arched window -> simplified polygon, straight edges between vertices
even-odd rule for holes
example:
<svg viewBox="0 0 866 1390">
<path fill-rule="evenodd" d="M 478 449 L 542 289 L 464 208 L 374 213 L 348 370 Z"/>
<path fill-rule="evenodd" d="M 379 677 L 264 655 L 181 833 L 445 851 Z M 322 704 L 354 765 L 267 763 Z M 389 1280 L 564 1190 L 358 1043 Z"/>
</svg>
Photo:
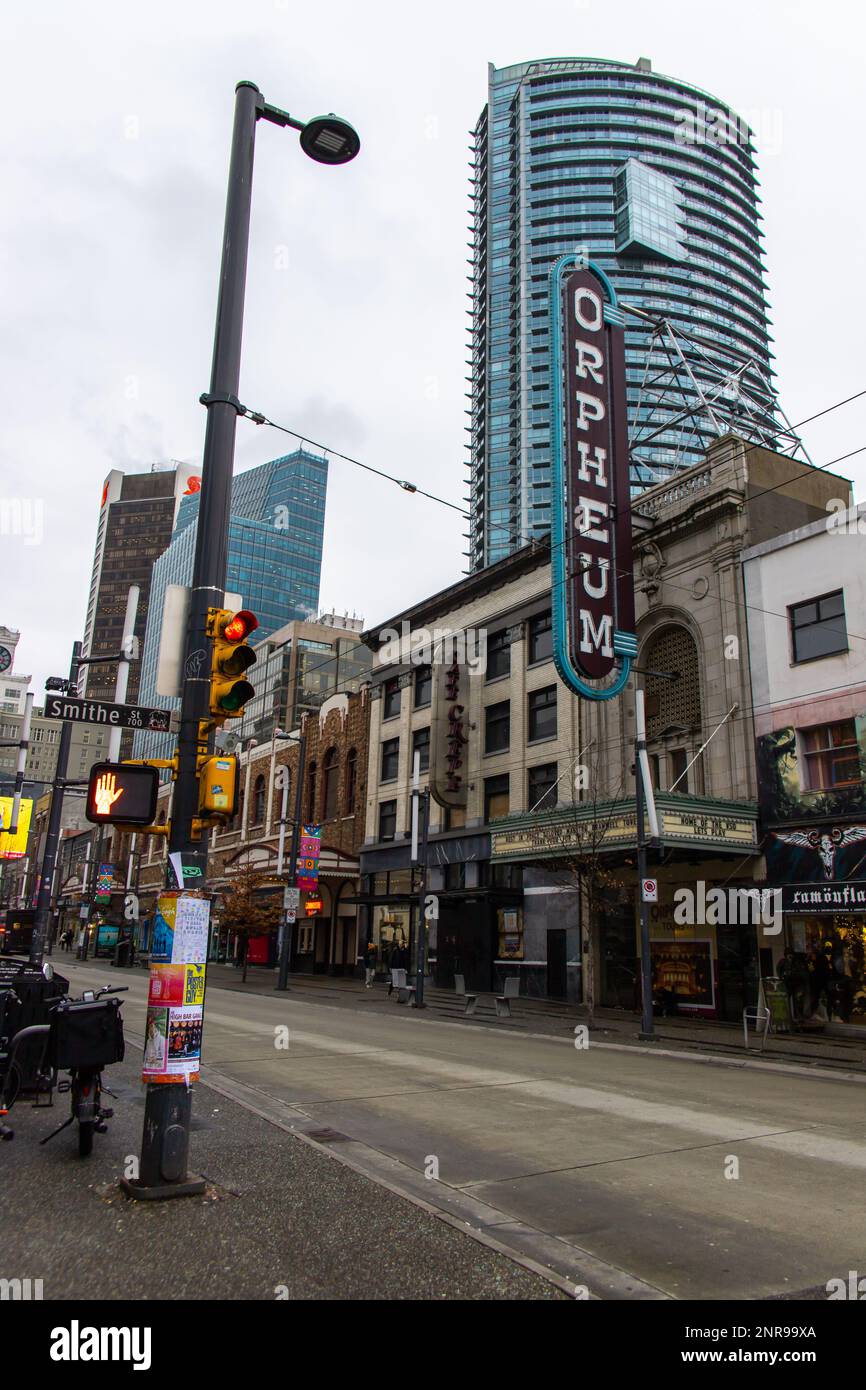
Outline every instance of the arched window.
<svg viewBox="0 0 866 1390">
<path fill-rule="evenodd" d="M 346 815 L 354 814 L 357 785 L 357 750 L 353 747 L 348 751 L 346 763 L 345 794 L 344 806 Z"/>
<path fill-rule="evenodd" d="M 684 626 L 671 624 L 656 632 L 641 653 L 641 664 L 658 671 L 677 674 L 677 679 L 672 681 L 647 674 L 645 685 L 645 700 L 647 737 L 651 739 L 665 736 L 670 730 L 699 731 L 701 726 L 701 699 L 698 654 L 694 639 Z"/>
<path fill-rule="evenodd" d="M 265 812 L 266 781 L 264 775 L 260 774 L 256 779 L 254 785 L 252 809 L 252 824 L 257 826 L 263 824 Z"/>
<path fill-rule="evenodd" d="M 702 714 L 699 660 L 696 643 L 689 631 L 682 625 L 670 624 L 655 633 L 641 652 L 641 664 L 660 672 L 676 674 L 675 680 L 647 674 L 645 686 L 645 709 L 651 768 L 654 782 L 663 790 L 682 795 L 703 793 L 704 771 L 701 758 L 696 759 L 702 736 Z"/>
<path fill-rule="evenodd" d="M 327 821 L 335 818 L 337 814 L 339 783 L 338 779 L 339 767 L 338 753 L 336 747 L 331 747 L 326 752 L 323 761 L 323 819 Z"/>
<path fill-rule="evenodd" d="M 314 761 L 309 764 L 307 795 L 306 818 L 309 823 L 316 823 L 316 802 L 317 780 L 317 763 Z"/>
</svg>

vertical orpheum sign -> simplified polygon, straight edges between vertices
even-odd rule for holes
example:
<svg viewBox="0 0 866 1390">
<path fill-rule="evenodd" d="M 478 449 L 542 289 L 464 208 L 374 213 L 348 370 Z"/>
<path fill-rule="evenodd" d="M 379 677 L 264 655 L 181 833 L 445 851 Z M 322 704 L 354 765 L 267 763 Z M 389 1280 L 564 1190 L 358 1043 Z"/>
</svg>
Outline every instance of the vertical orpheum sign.
<svg viewBox="0 0 866 1390">
<path fill-rule="evenodd" d="M 558 260 L 550 276 L 552 531 L 552 598 L 555 664 L 561 679 L 576 695 L 602 701 L 622 692 L 638 649 L 635 635 L 623 322 L 612 285 L 600 269 L 574 253 Z"/>
</svg>

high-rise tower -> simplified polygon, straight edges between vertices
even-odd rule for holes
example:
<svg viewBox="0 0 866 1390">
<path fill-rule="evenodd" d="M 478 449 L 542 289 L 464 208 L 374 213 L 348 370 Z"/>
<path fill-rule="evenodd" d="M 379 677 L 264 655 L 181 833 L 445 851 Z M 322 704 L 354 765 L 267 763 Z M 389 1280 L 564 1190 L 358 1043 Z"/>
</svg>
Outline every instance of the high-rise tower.
<svg viewBox="0 0 866 1390">
<path fill-rule="evenodd" d="M 730 429 L 778 448 L 799 445 L 778 407 L 773 384 L 752 131 L 729 108 L 691 85 L 654 73 L 647 58 L 636 65 L 578 57 L 525 63 L 489 71 L 488 102 L 474 131 L 470 466 L 471 515 L 470 568 L 489 564 L 550 529 L 548 273 L 556 257 L 581 247 L 609 276 L 626 311 L 626 357 L 632 481 L 640 489 L 700 460 L 709 439 Z"/>
</svg>

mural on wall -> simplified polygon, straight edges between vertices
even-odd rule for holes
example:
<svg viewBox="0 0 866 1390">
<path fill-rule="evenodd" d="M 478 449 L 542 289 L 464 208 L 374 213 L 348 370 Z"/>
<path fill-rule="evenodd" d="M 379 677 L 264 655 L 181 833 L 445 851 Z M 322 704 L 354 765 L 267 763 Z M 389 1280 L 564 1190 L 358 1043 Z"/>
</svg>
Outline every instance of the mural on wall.
<svg viewBox="0 0 866 1390">
<path fill-rule="evenodd" d="M 843 823 L 818 827 L 810 830 L 771 831 L 764 846 L 767 863 L 768 878 L 775 883 L 836 882 L 866 878 L 866 825 L 847 825 Z"/>
<path fill-rule="evenodd" d="M 834 787 L 812 791 L 806 786 L 795 729 L 787 726 L 758 738 L 756 746 L 759 802 L 762 821 L 766 824 L 802 821 L 835 820 L 848 817 L 866 817 L 866 786 L 863 779 L 852 785 Z M 866 713 L 854 718 L 861 776 L 866 778 Z M 815 878 L 822 876 L 819 864 Z"/>
</svg>

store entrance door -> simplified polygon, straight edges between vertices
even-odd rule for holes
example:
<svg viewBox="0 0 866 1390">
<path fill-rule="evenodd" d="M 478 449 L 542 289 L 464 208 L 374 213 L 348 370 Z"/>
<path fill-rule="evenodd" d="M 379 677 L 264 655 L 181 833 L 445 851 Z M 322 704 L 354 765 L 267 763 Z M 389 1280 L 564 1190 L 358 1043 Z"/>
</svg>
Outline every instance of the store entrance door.
<svg viewBox="0 0 866 1390">
<path fill-rule="evenodd" d="M 566 931 L 562 929 L 553 929 L 547 931 L 547 994 L 549 998 L 565 1000 L 567 991 L 566 952 Z"/>
</svg>

